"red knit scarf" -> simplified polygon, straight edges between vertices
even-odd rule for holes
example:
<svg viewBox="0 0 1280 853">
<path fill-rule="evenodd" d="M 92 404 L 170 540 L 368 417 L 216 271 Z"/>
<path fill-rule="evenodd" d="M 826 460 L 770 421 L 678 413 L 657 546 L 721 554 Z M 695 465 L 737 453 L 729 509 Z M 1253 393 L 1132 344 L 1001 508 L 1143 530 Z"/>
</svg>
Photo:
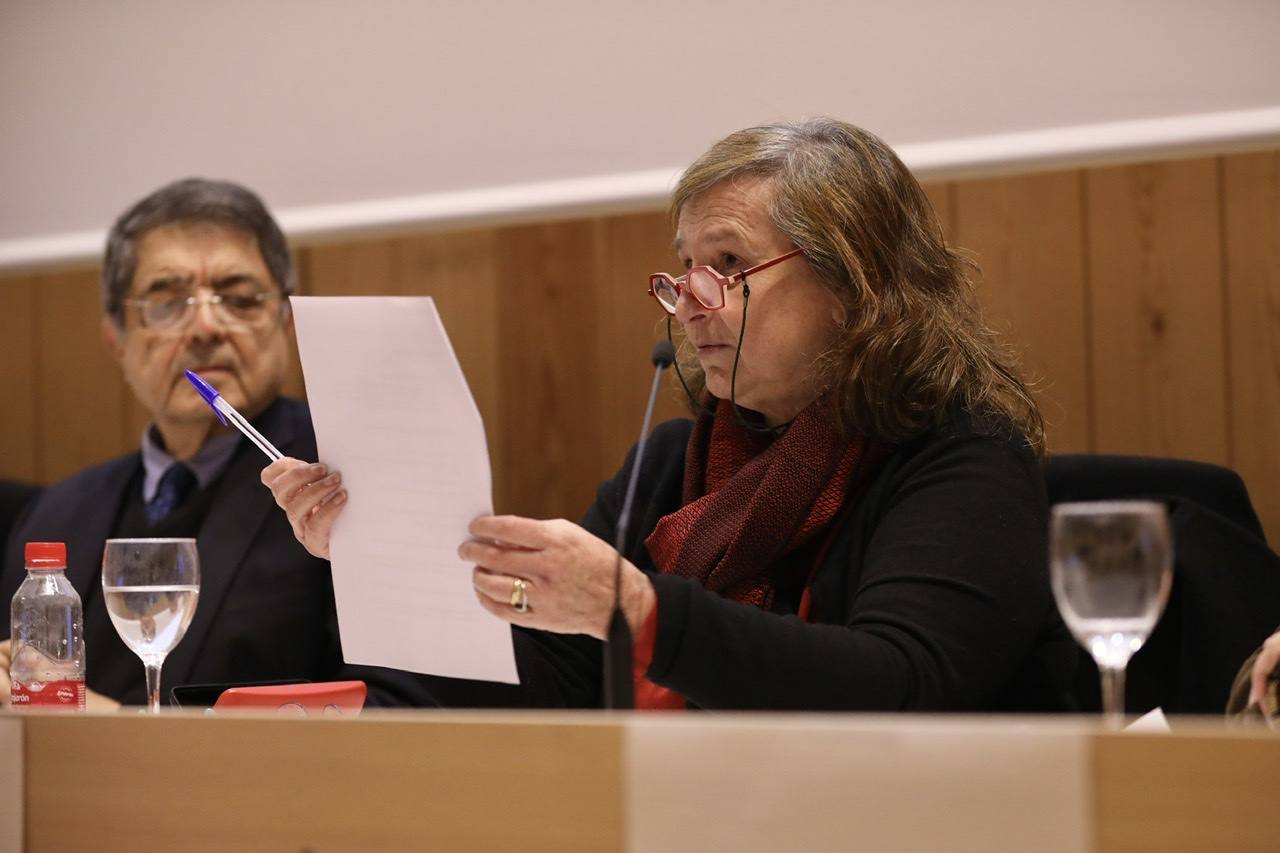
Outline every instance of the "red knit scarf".
<svg viewBox="0 0 1280 853">
<path fill-rule="evenodd" d="M 849 494 L 858 494 L 873 475 L 883 454 L 868 451 L 868 441 L 863 435 L 847 441 L 839 436 L 824 400 L 818 400 L 802 411 L 776 440 L 747 431 L 739 423 L 727 401 L 717 400 L 714 417 L 703 413 L 696 423 L 687 448 L 682 508 L 661 519 L 645 543 L 660 572 L 695 579 L 708 590 L 740 602 L 766 608 L 772 604 L 775 578 L 809 574 L 803 547 L 826 530 Z M 665 689 L 647 681 L 637 684 L 637 707 L 678 707 Z"/>
</svg>

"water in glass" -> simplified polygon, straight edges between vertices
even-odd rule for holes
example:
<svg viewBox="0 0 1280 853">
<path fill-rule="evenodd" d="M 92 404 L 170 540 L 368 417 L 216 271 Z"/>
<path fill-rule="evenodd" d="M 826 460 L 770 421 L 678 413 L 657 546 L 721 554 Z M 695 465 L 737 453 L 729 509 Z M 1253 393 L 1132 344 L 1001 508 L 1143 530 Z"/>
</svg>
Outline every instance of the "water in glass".
<svg viewBox="0 0 1280 853">
<path fill-rule="evenodd" d="M 1104 712 L 1111 723 L 1117 725 L 1123 721 L 1124 671 L 1130 659 L 1152 632 L 1167 600 L 1172 580 L 1172 548 L 1165 508 L 1162 503 L 1145 501 L 1062 503 L 1053 507 L 1051 527 L 1051 582 L 1058 608 L 1072 634 L 1095 659 L 1101 675 Z"/>
<path fill-rule="evenodd" d="M 194 539 L 117 539 L 107 541 L 103 558 L 102 585 L 108 612 L 114 626 L 126 644 L 142 659 L 146 672 L 149 709 L 158 714 L 161 670 L 165 657 L 182 639 L 194 615 L 200 584 L 199 560 Z"/>
<path fill-rule="evenodd" d="M 104 590 L 108 613 L 117 631 L 128 646 L 144 661 L 151 659 L 162 661 L 183 636 L 194 614 L 199 588 L 193 585 L 153 585 L 149 586 L 121 586 Z"/>
</svg>

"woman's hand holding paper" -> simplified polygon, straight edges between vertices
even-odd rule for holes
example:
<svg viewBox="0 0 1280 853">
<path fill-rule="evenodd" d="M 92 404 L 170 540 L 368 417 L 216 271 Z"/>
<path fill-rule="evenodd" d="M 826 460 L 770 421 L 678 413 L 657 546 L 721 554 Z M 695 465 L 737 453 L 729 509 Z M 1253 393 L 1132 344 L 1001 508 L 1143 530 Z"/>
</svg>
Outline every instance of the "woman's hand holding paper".
<svg viewBox="0 0 1280 853">
<path fill-rule="evenodd" d="M 457 549 L 461 558 L 474 564 L 473 585 L 484 609 L 513 624 L 561 633 L 584 634 L 604 640 L 614 603 L 617 553 L 610 545 L 569 520 L 537 520 L 514 516 L 491 516 L 474 519 L 470 527 L 472 538 Z M 650 580 L 630 562 L 623 560 L 621 577 L 623 610 L 634 632 L 638 630 L 657 600 Z M 527 601 L 527 608 L 517 609 L 517 602 Z"/>
</svg>

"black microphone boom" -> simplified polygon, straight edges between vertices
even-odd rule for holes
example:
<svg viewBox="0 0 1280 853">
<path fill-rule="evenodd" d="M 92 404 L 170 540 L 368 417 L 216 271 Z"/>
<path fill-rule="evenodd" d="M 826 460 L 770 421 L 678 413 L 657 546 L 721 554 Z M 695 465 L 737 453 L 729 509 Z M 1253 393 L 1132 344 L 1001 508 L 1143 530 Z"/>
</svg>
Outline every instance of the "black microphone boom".
<svg viewBox="0 0 1280 853">
<path fill-rule="evenodd" d="M 633 645 L 631 630 L 621 607 L 621 579 L 623 554 L 637 483 L 660 383 L 662 372 L 674 362 L 674 348 L 670 341 L 663 340 L 655 345 L 651 357 L 655 370 L 652 384 L 620 514 L 617 521 L 615 579 L 615 603 L 608 628 L 604 659 L 604 704 L 607 709 L 634 709 L 634 688 L 632 678 Z"/>
</svg>

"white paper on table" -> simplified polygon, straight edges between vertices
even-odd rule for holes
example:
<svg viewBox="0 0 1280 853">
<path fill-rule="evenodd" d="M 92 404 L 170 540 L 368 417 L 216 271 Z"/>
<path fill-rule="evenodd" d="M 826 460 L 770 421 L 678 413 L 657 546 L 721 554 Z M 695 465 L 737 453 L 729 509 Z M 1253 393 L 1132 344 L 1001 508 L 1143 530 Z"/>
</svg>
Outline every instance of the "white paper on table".
<svg viewBox="0 0 1280 853">
<path fill-rule="evenodd" d="M 434 675 L 518 683 L 510 626 L 482 609 L 471 586 L 471 566 L 456 556 L 472 518 L 492 513 L 491 474 L 482 420 L 432 300 L 428 297 L 291 297 L 298 344 L 321 461 L 341 473 L 349 498 L 336 523 L 330 543 L 334 588 L 344 658 L 348 663 L 383 666 Z"/>
<path fill-rule="evenodd" d="M 1161 708 L 1156 707 L 1124 728 L 1128 731 L 1151 732 L 1161 732 L 1166 733 L 1172 731 Z"/>
</svg>

